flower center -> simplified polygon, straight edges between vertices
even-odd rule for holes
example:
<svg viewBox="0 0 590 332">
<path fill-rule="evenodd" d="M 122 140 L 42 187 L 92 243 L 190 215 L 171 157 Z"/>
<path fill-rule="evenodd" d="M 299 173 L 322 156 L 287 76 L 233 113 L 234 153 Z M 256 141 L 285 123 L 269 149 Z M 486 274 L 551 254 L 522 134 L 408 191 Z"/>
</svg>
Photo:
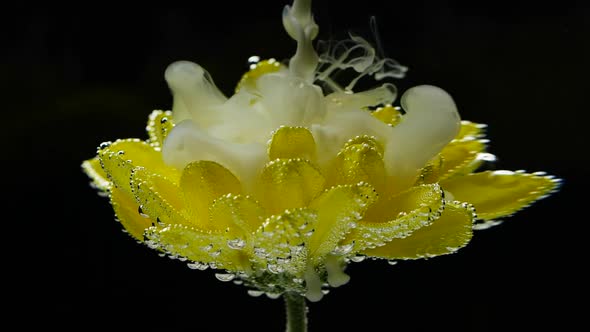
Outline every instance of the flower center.
<svg viewBox="0 0 590 332">
<path fill-rule="evenodd" d="M 410 186 L 420 168 L 435 155 L 459 132 L 460 120 L 454 102 L 448 94 L 437 87 L 426 85 L 415 87 L 405 92 L 401 99 L 401 106 L 407 112 L 394 128 L 371 115 L 370 107 L 393 103 L 398 93 L 393 84 L 387 83 L 368 91 L 353 92 L 352 87 L 361 76 L 370 75 L 378 78 L 396 75 L 386 73 L 384 68 L 393 64 L 391 59 L 377 59 L 373 48 L 360 37 L 352 37 L 352 47 L 337 51 L 342 44 L 318 57 L 312 43 L 319 31 L 313 19 L 309 1 L 295 1 L 292 7 L 286 6 L 283 12 L 283 24 L 287 33 L 298 42 L 296 53 L 290 60 L 288 69 L 283 66 L 274 71 L 258 75 L 255 84 L 244 85 L 229 99 L 219 91 L 206 71 L 199 65 L 186 61 L 173 62 L 166 70 L 165 77 L 174 96 L 173 111 L 177 124 L 167 137 L 162 149 L 165 162 L 179 169 L 194 161 L 207 160 L 218 162 L 234 173 L 244 184 L 246 188 L 252 189 L 257 173 L 268 160 L 266 143 L 280 126 L 305 127 L 311 132 L 316 143 L 319 167 L 324 169 L 348 140 L 360 135 L 374 136 L 384 146 L 384 161 L 388 175 L 401 187 Z M 335 70 L 351 68 L 360 74 L 343 89 L 329 77 Z M 325 83 L 326 89 L 333 92 L 326 95 L 314 81 Z M 403 75 L 403 67 L 394 64 L 392 71 L 397 71 L 398 76 Z M 364 50 L 360 56 L 351 56 L 359 50 Z"/>
</svg>

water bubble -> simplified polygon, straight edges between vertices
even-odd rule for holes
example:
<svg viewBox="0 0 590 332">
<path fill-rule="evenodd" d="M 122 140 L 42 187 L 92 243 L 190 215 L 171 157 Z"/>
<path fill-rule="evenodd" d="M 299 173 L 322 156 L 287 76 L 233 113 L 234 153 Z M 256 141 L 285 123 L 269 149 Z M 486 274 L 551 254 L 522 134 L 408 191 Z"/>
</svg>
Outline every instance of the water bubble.
<svg viewBox="0 0 590 332">
<path fill-rule="evenodd" d="M 254 65 L 260 62 L 261 58 L 259 56 L 253 55 L 248 58 L 247 61 L 249 65 Z"/>
<path fill-rule="evenodd" d="M 235 275 L 230 273 L 216 273 L 215 276 L 217 279 L 223 282 L 227 282 L 232 281 L 235 277 Z"/>
<path fill-rule="evenodd" d="M 489 162 L 493 162 L 497 160 L 496 156 L 490 153 L 478 153 L 476 157 L 477 161 L 478 160 Z"/>
<path fill-rule="evenodd" d="M 366 257 L 367 256 L 358 255 L 357 256 L 351 257 L 350 260 L 357 263 L 360 262 L 364 261 Z"/>
<path fill-rule="evenodd" d="M 238 279 L 234 279 L 233 282 L 233 283 L 237 285 L 241 285 L 243 284 L 243 280 Z"/>
<path fill-rule="evenodd" d="M 191 269 L 201 270 L 205 270 L 209 267 L 207 266 L 209 265 L 201 263 L 197 262 L 190 262 L 192 263 L 187 263 L 187 266 Z"/>
<path fill-rule="evenodd" d="M 273 293 L 267 292 L 266 295 L 268 298 L 273 299 L 278 299 L 281 295 L 281 293 Z"/>
<path fill-rule="evenodd" d="M 265 258 L 269 255 L 264 248 L 255 247 L 254 250 L 254 254 L 260 258 Z"/>
<path fill-rule="evenodd" d="M 151 240 L 147 240 L 146 242 L 145 240 L 145 244 L 151 249 L 157 249 L 159 246 L 160 245 L 156 242 Z"/>
<path fill-rule="evenodd" d="M 247 291 L 248 295 L 249 295 L 253 297 L 258 297 L 265 293 L 263 291 L 255 290 L 249 290 Z"/>
<path fill-rule="evenodd" d="M 392 260 L 388 260 L 388 264 L 391 265 L 395 265 L 399 262 L 398 261 Z"/>
<path fill-rule="evenodd" d="M 354 246 L 355 242 L 353 240 L 353 242 L 339 246 L 336 246 L 332 252 L 332 254 L 340 256 L 345 255 L 351 252 Z"/>
<path fill-rule="evenodd" d="M 211 258 L 212 257 L 216 257 L 220 256 L 221 252 L 221 249 L 217 249 L 219 250 L 210 253 Z"/>
<path fill-rule="evenodd" d="M 513 175 L 514 173 L 514 172 L 506 170 L 496 170 L 498 171 L 493 171 L 492 174 L 495 175 L 501 175 L 499 176 L 508 175 Z"/>
<path fill-rule="evenodd" d="M 283 272 L 284 272 L 284 270 L 280 265 L 276 264 L 269 264 L 271 263 L 267 264 L 267 270 L 272 273 L 275 274 L 279 274 Z"/>
<path fill-rule="evenodd" d="M 487 221 L 476 223 L 473 225 L 473 229 L 476 230 L 483 230 L 488 229 L 492 227 L 496 226 L 502 223 L 502 220 L 489 220 Z"/>
<path fill-rule="evenodd" d="M 299 254 L 304 250 L 305 246 L 305 244 L 298 244 L 300 245 L 293 246 L 289 249 L 291 249 L 291 255 L 294 256 Z"/>
<path fill-rule="evenodd" d="M 244 240 L 237 238 L 235 239 L 226 241 L 229 248 L 237 250 L 240 250 L 244 248 L 246 243 Z"/>
<path fill-rule="evenodd" d="M 100 143 L 99 148 L 101 149 L 105 149 L 109 147 L 112 143 L 113 142 L 108 141 Z"/>
<path fill-rule="evenodd" d="M 278 259 L 277 257 L 277 264 L 283 265 L 288 264 L 290 263 L 291 259 L 289 258 L 283 258 L 279 257 Z"/>
<path fill-rule="evenodd" d="M 138 207 L 138 212 L 141 217 L 145 218 L 149 218 L 149 216 L 148 215 L 144 213 L 143 208 L 142 204 L 141 206 L 140 204 Z"/>
<path fill-rule="evenodd" d="M 331 291 L 328 289 L 323 289 L 322 292 L 325 296 L 326 295 Z"/>
</svg>

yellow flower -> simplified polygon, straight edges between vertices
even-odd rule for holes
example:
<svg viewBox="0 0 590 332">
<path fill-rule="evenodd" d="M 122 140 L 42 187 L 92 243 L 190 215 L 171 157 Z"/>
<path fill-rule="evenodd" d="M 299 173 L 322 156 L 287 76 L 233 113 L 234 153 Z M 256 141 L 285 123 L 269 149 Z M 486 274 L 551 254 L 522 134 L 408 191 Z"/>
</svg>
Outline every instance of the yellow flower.
<svg viewBox="0 0 590 332">
<path fill-rule="evenodd" d="M 147 140 L 123 139 L 100 144 L 95 158 L 83 162 L 83 168 L 98 190 L 108 195 L 117 218 L 132 237 L 172 257 L 185 260 L 192 269 L 218 269 L 217 278 L 222 281 L 239 280 L 250 288 L 250 294 L 277 297 L 286 292 L 305 295 L 310 301 L 320 301 L 326 284 L 336 288 L 350 279 L 344 272 L 347 264 L 369 257 L 391 260 L 424 258 L 453 253 L 470 241 L 474 230 L 488 227 L 557 189 L 560 181 L 546 174 L 503 171 L 477 171 L 483 163 L 493 160 L 494 156 L 485 152 L 484 125 L 460 120 L 454 100 L 439 87 L 424 85 L 409 89 L 401 96 L 400 107 L 392 106 L 397 94 L 395 86 L 387 83 L 369 91 L 353 92 L 357 80 L 364 76 L 383 77 L 402 77 L 406 69 L 392 60 L 378 58 L 370 45 L 359 36 L 331 47 L 319 57 L 311 45 L 318 31 L 308 8 L 297 7 L 297 0 L 292 8 L 287 6 L 283 15 L 284 28 L 298 43 L 297 52 L 287 65 L 273 59 L 256 62 L 240 81 L 233 96 L 228 98 L 220 92 L 204 69 L 192 62 L 180 61 L 169 66 L 164 75 L 175 98 L 172 111 L 155 111 L 148 117 Z M 343 88 L 331 78 L 337 70 L 355 70 L 358 76 Z"/>
</svg>

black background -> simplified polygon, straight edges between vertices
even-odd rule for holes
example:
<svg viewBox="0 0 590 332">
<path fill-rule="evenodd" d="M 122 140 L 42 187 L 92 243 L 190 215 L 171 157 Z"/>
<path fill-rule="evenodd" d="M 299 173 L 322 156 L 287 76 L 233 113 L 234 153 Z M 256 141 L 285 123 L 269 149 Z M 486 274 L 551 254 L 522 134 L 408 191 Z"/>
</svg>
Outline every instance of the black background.
<svg viewBox="0 0 590 332">
<path fill-rule="evenodd" d="M 211 271 L 192 271 L 182 262 L 162 258 L 122 232 L 106 199 L 98 197 L 80 168 L 81 161 L 92 157 L 99 142 L 129 137 L 147 138 L 143 128 L 152 109 L 169 109 L 172 100 L 162 74 L 169 63 L 183 59 L 195 61 L 207 69 L 223 92 L 229 94 L 245 69 L 248 56 L 289 58 L 296 44 L 283 32 L 280 17 L 284 1 L 257 1 L 248 3 L 209 2 L 187 6 L 141 4 L 134 8 L 102 3 L 78 3 L 61 8 L 17 7 L 3 11 L 2 90 L 3 120 L 5 204 L 5 292 L 10 314 L 19 324 L 85 330 L 92 328 L 130 328 L 134 330 L 191 331 L 283 331 L 283 301 L 249 297 L 243 287 L 217 281 Z M 340 1 L 315 1 L 314 10 L 322 39 L 344 37 L 347 30 L 370 38 L 369 16 L 376 16 L 385 53 L 411 68 L 405 79 L 394 82 L 402 91 L 416 84 L 435 84 L 451 92 L 464 119 L 489 124 L 490 151 L 498 156 L 497 169 L 546 171 L 566 180 L 560 192 L 516 214 L 499 227 L 476 233 L 471 243 L 457 254 L 426 260 L 401 262 L 393 267 L 382 261 L 367 261 L 349 266 L 350 283 L 329 293 L 321 302 L 310 304 L 310 331 L 350 330 L 353 325 L 367 331 L 478 331 L 529 330 L 546 327 L 567 331 L 577 325 L 587 298 L 587 279 L 581 270 L 587 263 L 584 230 L 587 218 L 588 159 L 586 126 L 590 19 L 588 8 L 574 1 L 542 4 L 488 2 L 466 5 L 456 1 L 421 2 L 370 1 L 347 5 Z"/>
</svg>

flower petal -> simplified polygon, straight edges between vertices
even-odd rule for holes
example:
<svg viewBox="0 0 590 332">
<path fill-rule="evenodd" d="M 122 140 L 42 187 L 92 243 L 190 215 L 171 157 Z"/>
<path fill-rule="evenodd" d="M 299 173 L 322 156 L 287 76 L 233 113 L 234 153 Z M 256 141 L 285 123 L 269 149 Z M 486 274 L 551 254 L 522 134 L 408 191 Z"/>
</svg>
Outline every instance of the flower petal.
<svg viewBox="0 0 590 332">
<path fill-rule="evenodd" d="M 377 108 L 377 109 L 371 113 L 374 117 L 391 126 L 395 126 L 401 121 L 402 115 L 401 110 L 400 112 L 401 107 L 394 107 L 391 105 L 385 105 L 387 106 Z"/>
<path fill-rule="evenodd" d="M 189 120 L 185 120 L 175 125 L 165 140 L 162 150 L 162 155 L 167 164 L 175 167 L 181 170 L 191 163 L 200 160 L 208 160 L 216 162 L 224 166 L 239 178 L 244 186 L 249 186 L 254 182 L 256 173 L 262 166 L 267 159 L 266 149 L 265 145 L 257 143 L 239 143 L 215 137 L 194 122 Z"/>
<path fill-rule="evenodd" d="M 230 248 L 227 243 L 228 238 L 222 234 L 203 231 L 184 225 L 170 225 L 164 228 L 158 227 L 150 227 L 145 233 L 146 238 L 151 242 L 147 244 L 152 247 L 161 249 L 166 253 L 173 256 L 186 258 L 194 262 L 209 264 L 212 268 L 223 269 L 236 272 L 241 271 L 250 271 L 248 257 L 244 252 Z M 202 266 L 203 269 L 208 266 Z"/>
<path fill-rule="evenodd" d="M 197 122 L 201 125 L 206 126 L 216 121 L 217 112 L 210 112 L 211 109 L 224 103 L 227 99 L 219 89 L 215 85 L 211 77 L 207 71 L 198 64 L 187 61 L 176 61 L 168 66 L 164 75 L 167 83 L 173 95 L 173 106 L 172 110 L 175 120 L 178 123 L 189 118 Z"/>
<path fill-rule="evenodd" d="M 131 173 L 134 168 L 139 166 L 144 168 L 153 173 L 157 173 L 175 182 L 179 175 L 177 171 L 170 167 L 164 164 L 161 153 L 155 150 L 155 148 L 147 143 L 138 139 L 128 139 L 124 140 L 119 140 L 100 150 L 98 154 L 102 167 L 108 178 L 112 182 L 114 186 L 131 194 L 130 181 Z"/>
<path fill-rule="evenodd" d="M 142 168 L 136 168 L 132 171 L 131 180 L 132 191 L 139 206 L 140 214 L 145 214 L 158 223 L 171 224 L 180 224 L 192 226 L 195 224 L 184 215 L 184 203 L 180 194 L 179 187 L 165 178 L 157 174 L 153 174 Z"/>
<path fill-rule="evenodd" d="M 421 85 L 409 89 L 402 95 L 401 102 L 402 107 L 406 112 L 403 116 L 401 122 L 390 130 L 384 158 L 388 174 L 394 176 L 396 191 L 402 191 L 413 185 L 420 170 L 424 165 L 441 151 L 457 134 L 460 130 L 460 118 L 454 101 L 448 93 L 438 87 L 427 85 Z"/>
<path fill-rule="evenodd" d="M 466 120 L 462 120 L 460 130 L 455 139 L 457 140 L 468 139 L 470 140 L 483 138 L 485 135 L 485 130 L 488 126 L 485 124 L 476 123 Z"/>
<path fill-rule="evenodd" d="M 440 183 L 442 187 L 453 195 L 454 199 L 471 203 L 475 207 L 479 219 L 487 220 L 510 215 L 523 208 L 528 206 L 535 201 L 544 197 L 558 188 L 560 180 L 540 173 L 527 174 L 522 172 L 500 171 L 487 171 L 451 178 Z"/>
<path fill-rule="evenodd" d="M 368 248 L 374 248 L 397 238 L 404 238 L 420 228 L 430 225 L 433 220 L 439 218 L 444 208 L 444 194 L 438 183 L 413 187 L 395 196 L 380 200 L 365 213 L 365 221 L 360 222 L 358 226 L 348 235 L 341 245 L 354 243 L 354 252 L 362 251 Z"/>
<path fill-rule="evenodd" d="M 307 128 L 301 127 L 295 127 L 283 126 L 274 132 L 268 147 L 268 152 L 269 160 L 274 160 L 280 158 L 300 158 L 312 161 L 314 161 L 316 156 L 316 146 L 315 141 L 311 133 Z"/>
<path fill-rule="evenodd" d="M 438 183 L 440 176 L 443 171 L 443 165 L 444 163 L 442 155 L 440 153 L 430 160 L 425 166 L 420 169 L 419 175 L 415 184 L 416 185 Z"/>
<path fill-rule="evenodd" d="M 256 89 L 256 82 L 259 77 L 265 74 L 276 72 L 286 69 L 281 63 L 272 58 L 267 60 L 263 60 L 255 64 L 251 65 L 250 70 L 242 76 L 235 89 L 236 95 L 241 88 L 249 89 Z"/>
<path fill-rule="evenodd" d="M 165 139 L 170 131 L 174 126 L 173 118 L 171 111 L 167 111 L 155 110 L 150 114 L 146 131 L 148 132 L 149 138 L 148 142 L 157 149 L 162 147 Z"/>
<path fill-rule="evenodd" d="M 472 236 L 473 230 L 474 209 L 468 204 L 462 204 L 459 202 L 447 202 L 444 210 L 439 218 L 433 221 L 431 225 L 419 229 L 414 232 L 408 237 L 395 239 L 381 247 L 366 250 L 364 254 L 374 257 L 388 259 L 414 259 L 431 257 L 453 253 L 468 243 Z"/>
<path fill-rule="evenodd" d="M 485 159 L 485 156 L 490 155 L 482 152 L 486 150 L 485 140 L 454 140 L 447 145 L 441 152 L 442 164 L 439 173 L 439 180 L 445 179 L 455 175 L 460 175 L 467 174 L 478 168 Z"/>
<path fill-rule="evenodd" d="M 316 210 L 318 215 L 318 219 L 313 234 L 309 239 L 308 246 L 312 262 L 316 265 L 328 254 L 334 250 L 340 242 L 358 223 L 369 206 L 375 202 L 377 198 L 377 193 L 371 186 L 365 183 L 360 183 L 356 185 L 342 185 L 334 187 L 326 191 L 312 202 L 309 207 Z"/>
<path fill-rule="evenodd" d="M 240 182 L 233 173 L 221 165 L 215 162 L 202 160 L 188 164 L 183 171 L 180 180 L 180 187 L 187 210 L 191 220 L 197 225 L 206 229 L 210 226 L 210 220 L 209 213 L 212 203 L 218 198 L 226 194 L 240 194 L 242 190 Z"/>
<path fill-rule="evenodd" d="M 138 241 L 144 241 L 144 236 L 143 236 L 145 229 L 149 228 L 156 221 L 145 215 L 139 214 L 139 203 L 137 203 L 133 196 L 122 190 L 116 187 L 111 190 L 110 198 L 113 209 L 118 220 L 129 234 Z"/>
<path fill-rule="evenodd" d="M 305 271 L 308 248 L 304 245 L 311 231 L 317 223 L 317 213 L 309 208 L 301 208 L 285 211 L 283 214 L 270 216 L 256 232 L 253 239 L 254 251 L 253 261 L 257 264 L 268 270 L 272 273 L 288 272 L 295 276 L 302 277 Z"/>
<path fill-rule="evenodd" d="M 382 154 L 375 146 L 379 144 L 374 139 L 372 144 L 362 142 L 354 143 L 349 141 L 338 154 L 333 162 L 331 169 L 328 173 L 328 186 L 344 184 L 356 184 L 360 182 L 366 182 L 373 186 L 379 193 L 384 193 L 385 187 L 386 174 Z"/>
<path fill-rule="evenodd" d="M 228 194 L 217 198 L 211 203 L 209 217 L 210 217 L 208 229 L 212 229 L 216 231 L 225 231 L 227 236 L 233 237 L 237 237 L 242 240 L 247 241 L 249 236 L 261 225 L 265 218 L 265 212 L 257 202 L 249 197 L 240 195 Z"/>
<path fill-rule="evenodd" d="M 281 214 L 284 210 L 293 208 L 304 207 L 323 190 L 325 182 L 324 178 L 318 169 L 311 165 L 309 161 L 301 159 L 277 159 L 266 164 L 261 174 L 259 188 L 260 201 L 270 214 Z"/>
<path fill-rule="evenodd" d="M 87 160 L 82 163 L 82 169 L 90 178 L 92 180 L 91 185 L 97 189 L 101 191 L 107 191 L 111 185 L 107 175 L 102 168 L 100 161 L 98 157 L 94 157 L 94 158 Z"/>
</svg>

